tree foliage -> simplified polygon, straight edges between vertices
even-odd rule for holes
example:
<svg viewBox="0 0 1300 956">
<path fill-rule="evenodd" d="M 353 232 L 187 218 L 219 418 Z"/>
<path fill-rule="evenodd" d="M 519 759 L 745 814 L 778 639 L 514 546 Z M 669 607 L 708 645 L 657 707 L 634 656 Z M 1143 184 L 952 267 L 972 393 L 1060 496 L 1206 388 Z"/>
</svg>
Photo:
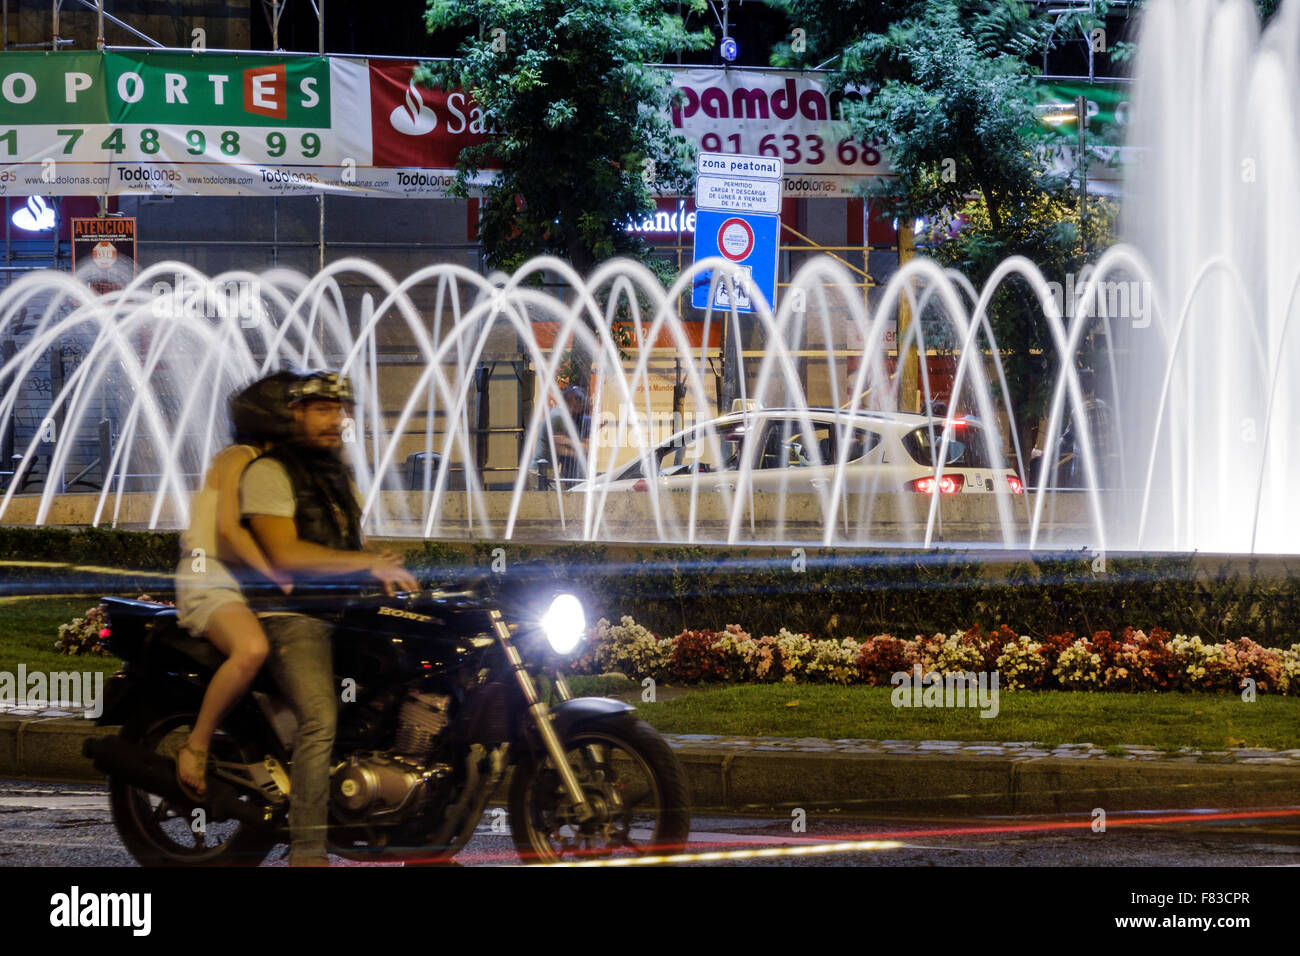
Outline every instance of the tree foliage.
<svg viewBox="0 0 1300 956">
<path fill-rule="evenodd" d="M 1060 281 L 1112 241 L 1114 209 L 1093 200 L 1085 232 L 1069 175 L 1051 173 L 1053 149 L 1060 145 L 1060 136 L 1039 123 L 1034 63 L 1054 37 L 1078 36 L 1104 17 L 1107 3 L 1098 2 L 1095 22 L 1090 11 L 1080 11 L 1068 24 L 1021 0 L 929 0 L 889 5 L 903 15 L 883 25 L 872 22 L 865 7 L 847 22 L 867 24 L 866 32 L 852 32 L 847 23 L 824 25 L 818 39 L 828 43 L 837 33 L 844 41 L 830 81 L 836 87 L 856 86 L 867 91 L 859 102 L 845 100 L 845 114 L 857 135 L 885 142 L 895 177 L 877 181 L 867 192 L 891 215 L 930 222 L 928 233 L 919 238 L 923 251 L 946 265 L 957 266 L 979 287 L 1006 256 L 1023 255 L 1037 263 L 1050 280 Z M 1038 386 L 1055 378 L 1053 345 L 1039 302 L 1015 281 L 1005 285 L 991 304 L 990 315 L 1004 361 L 1020 428 L 1025 429 L 1043 406 L 1047 392 Z M 822 5 L 820 0 L 790 0 L 791 6 L 811 11 Z M 825 15 L 836 16 L 828 3 Z"/>
<path fill-rule="evenodd" d="M 893 23 L 924 13 L 925 0 L 774 0 L 774 4 L 786 12 L 792 29 L 802 30 L 801 43 L 797 45 L 791 42 L 780 44 L 772 51 L 771 62 L 773 66 L 792 68 L 810 68 L 838 57 L 847 42 L 883 32 Z"/>
<path fill-rule="evenodd" d="M 479 234 L 489 266 L 511 271 L 536 254 L 552 254 L 568 260 L 583 274 L 605 258 L 624 255 L 647 261 L 650 247 L 624 229 L 626 222 L 653 209 L 652 188 L 681 189 L 690 181 L 694 159 L 691 145 L 673 133 L 663 113 L 670 95 L 668 77 L 647 65 L 681 51 L 696 50 L 712 42 L 708 31 L 688 32 L 671 5 L 655 0 L 429 0 L 425 24 L 430 31 L 470 29 L 453 63 L 423 65 L 417 81 L 462 87 L 472 95 L 494 135 L 481 145 L 463 149 L 458 161 L 455 194 L 468 196 L 475 176 L 489 167 L 500 167 L 495 181 L 482 189 Z M 704 9 L 703 0 L 692 0 L 685 8 Z"/>
</svg>

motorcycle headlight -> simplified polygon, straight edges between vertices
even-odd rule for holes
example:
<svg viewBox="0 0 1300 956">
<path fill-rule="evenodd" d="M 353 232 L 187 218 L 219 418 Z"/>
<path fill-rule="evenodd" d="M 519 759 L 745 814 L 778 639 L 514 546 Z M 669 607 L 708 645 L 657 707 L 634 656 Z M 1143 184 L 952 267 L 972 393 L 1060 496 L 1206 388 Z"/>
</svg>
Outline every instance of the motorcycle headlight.
<svg viewBox="0 0 1300 956">
<path fill-rule="evenodd" d="M 570 654 L 575 650 L 585 635 L 586 627 L 585 615 L 581 602 L 572 594 L 565 593 L 556 596 L 540 622 L 546 636 L 554 651 L 560 654 Z"/>
</svg>

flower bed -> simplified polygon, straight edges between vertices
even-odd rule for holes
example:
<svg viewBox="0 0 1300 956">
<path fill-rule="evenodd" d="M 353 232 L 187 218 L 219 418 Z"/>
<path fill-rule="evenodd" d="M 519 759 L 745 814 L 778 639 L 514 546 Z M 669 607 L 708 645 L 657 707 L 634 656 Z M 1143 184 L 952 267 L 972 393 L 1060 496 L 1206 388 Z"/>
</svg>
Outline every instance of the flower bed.
<svg viewBox="0 0 1300 956">
<path fill-rule="evenodd" d="M 920 667 L 922 673 L 997 672 L 1001 689 L 1044 689 L 1138 691 L 1162 690 L 1238 692 L 1251 684 L 1260 693 L 1300 694 L 1300 643 L 1285 649 L 1266 648 L 1247 638 L 1219 644 L 1205 644 L 1199 636 L 1172 635 L 1157 626 L 1147 632 L 1127 627 L 1119 636 L 1102 630 L 1084 638 L 1068 632 L 1036 641 L 1005 626 L 985 635 L 980 629 L 904 639 L 885 634 L 864 639 L 823 640 L 781 629 L 777 635 L 754 637 L 735 624 L 722 631 L 688 630 L 670 638 L 660 637 L 625 615 L 617 625 L 603 618 L 592 628 L 586 650 L 572 668 L 577 673 L 620 672 L 632 678 L 682 682 L 805 682 L 889 686 L 893 675 Z"/>
</svg>

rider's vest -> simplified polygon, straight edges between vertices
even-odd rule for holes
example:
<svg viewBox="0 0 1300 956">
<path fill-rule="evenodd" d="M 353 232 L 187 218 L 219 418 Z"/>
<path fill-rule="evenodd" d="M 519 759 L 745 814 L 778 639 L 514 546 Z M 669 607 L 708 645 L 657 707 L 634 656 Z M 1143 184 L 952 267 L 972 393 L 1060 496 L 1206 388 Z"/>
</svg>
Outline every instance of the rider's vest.
<svg viewBox="0 0 1300 956">
<path fill-rule="evenodd" d="M 262 456 L 280 462 L 289 476 L 295 502 L 294 520 L 299 539 L 340 550 L 362 550 L 363 542 L 360 526 L 360 510 L 352 493 L 346 466 L 333 454 L 295 442 L 286 442 L 266 451 Z"/>
</svg>

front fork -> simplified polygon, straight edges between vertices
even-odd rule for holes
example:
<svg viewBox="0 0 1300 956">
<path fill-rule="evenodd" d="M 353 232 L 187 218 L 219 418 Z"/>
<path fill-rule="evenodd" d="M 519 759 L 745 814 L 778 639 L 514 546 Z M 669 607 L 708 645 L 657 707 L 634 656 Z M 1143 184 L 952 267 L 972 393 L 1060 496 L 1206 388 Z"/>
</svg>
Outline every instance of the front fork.
<svg viewBox="0 0 1300 956">
<path fill-rule="evenodd" d="M 551 722 L 549 710 L 537 691 L 534 681 L 526 669 L 499 610 L 493 609 L 489 611 L 489 619 L 528 704 L 528 709 L 541 736 L 545 747 L 559 773 L 579 822 L 585 822 L 593 817 L 594 813 L 572 767 L 568 762 L 561 742 Z M 565 697 L 569 697 L 567 683 L 559 692 Z"/>
</svg>

